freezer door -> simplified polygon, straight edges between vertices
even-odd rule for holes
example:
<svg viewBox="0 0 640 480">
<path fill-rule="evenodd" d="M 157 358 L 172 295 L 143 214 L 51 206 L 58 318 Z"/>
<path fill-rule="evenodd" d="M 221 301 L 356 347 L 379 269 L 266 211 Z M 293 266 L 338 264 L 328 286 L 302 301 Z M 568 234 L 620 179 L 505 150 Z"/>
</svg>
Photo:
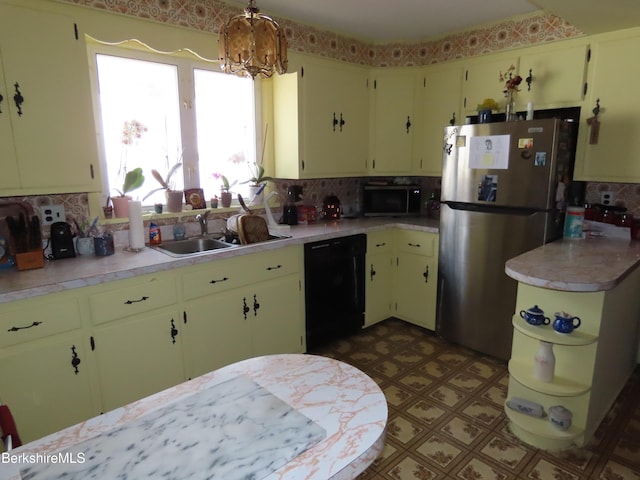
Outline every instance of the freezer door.
<svg viewBox="0 0 640 480">
<path fill-rule="evenodd" d="M 483 353 L 505 360 L 510 358 L 512 335 L 513 328 L 511 322 L 515 307 L 517 282 L 505 274 L 505 264 L 507 260 L 543 244 L 545 227 L 549 214 L 542 212 L 523 214 L 500 214 L 453 209 L 444 203 L 441 207 L 440 227 L 439 282 L 437 333 L 445 339 Z"/>
<path fill-rule="evenodd" d="M 445 141 L 441 198 L 444 201 L 454 201 L 495 205 L 533 208 L 547 210 L 555 207 L 558 180 L 565 176 L 568 182 L 573 165 L 557 170 L 557 161 L 558 148 L 566 148 L 570 146 L 559 143 L 561 121 L 554 119 L 455 126 L 445 128 Z"/>
</svg>

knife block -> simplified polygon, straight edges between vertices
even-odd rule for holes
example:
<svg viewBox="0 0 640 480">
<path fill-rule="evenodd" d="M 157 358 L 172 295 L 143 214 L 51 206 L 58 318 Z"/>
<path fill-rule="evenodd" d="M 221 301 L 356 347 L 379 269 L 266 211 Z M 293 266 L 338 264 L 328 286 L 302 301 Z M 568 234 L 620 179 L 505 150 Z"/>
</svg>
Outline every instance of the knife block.
<svg viewBox="0 0 640 480">
<path fill-rule="evenodd" d="M 15 260 L 15 264 L 18 270 L 27 270 L 40 268 L 44 268 L 44 258 L 42 250 L 38 249 L 22 253 L 16 253 L 14 256 Z"/>
</svg>

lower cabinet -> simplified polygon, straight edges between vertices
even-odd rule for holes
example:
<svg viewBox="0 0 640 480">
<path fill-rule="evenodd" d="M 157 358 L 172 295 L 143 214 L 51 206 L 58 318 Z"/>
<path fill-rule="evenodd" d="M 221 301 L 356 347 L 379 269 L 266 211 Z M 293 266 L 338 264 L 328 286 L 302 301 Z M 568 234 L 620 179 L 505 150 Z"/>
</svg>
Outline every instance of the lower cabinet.
<svg viewBox="0 0 640 480">
<path fill-rule="evenodd" d="M 396 231 L 396 242 L 395 246 L 396 254 L 394 277 L 394 316 L 431 330 L 435 330 L 437 294 L 438 235 L 432 233 L 401 229 Z"/>
<path fill-rule="evenodd" d="M 182 357 L 182 335 L 179 310 L 175 308 L 168 310 L 159 310 L 102 325 L 95 329 L 90 340 L 97 365 L 103 412 L 108 411 L 177 384 L 184 380 L 184 371 Z"/>
<path fill-rule="evenodd" d="M 11 408 L 23 442 L 27 442 L 72 425 L 95 414 L 96 408 L 91 386 L 91 361 L 87 338 L 83 333 L 78 298 L 70 295 L 55 294 L 31 300 L 18 301 L 0 305 L 0 400 Z"/>
<path fill-rule="evenodd" d="M 366 309 L 365 316 L 365 326 L 369 326 L 392 316 L 435 331 L 437 290 L 438 234 L 427 232 L 399 229 L 367 233 Z"/>
</svg>

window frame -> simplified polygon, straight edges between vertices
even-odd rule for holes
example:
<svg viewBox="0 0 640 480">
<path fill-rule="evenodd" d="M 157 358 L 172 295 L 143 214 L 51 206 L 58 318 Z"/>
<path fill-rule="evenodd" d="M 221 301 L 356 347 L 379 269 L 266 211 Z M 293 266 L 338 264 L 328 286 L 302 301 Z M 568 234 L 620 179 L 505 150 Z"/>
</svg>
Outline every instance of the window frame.
<svg viewBox="0 0 640 480">
<path fill-rule="evenodd" d="M 98 160 L 102 205 L 106 204 L 114 189 L 109 184 L 106 153 L 103 134 L 102 116 L 99 92 L 99 82 L 96 56 L 100 54 L 172 65 L 177 67 L 179 112 L 181 131 L 181 143 L 183 147 L 183 167 L 181 171 L 185 189 L 200 187 L 200 180 L 195 102 L 195 92 L 194 69 L 210 70 L 217 73 L 222 72 L 219 61 L 207 59 L 188 49 L 183 49 L 173 52 L 162 52 L 154 49 L 135 39 L 110 44 L 87 36 L 87 51 L 89 63 L 93 106 L 98 148 Z M 255 136 L 254 148 L 256 159 L 259 154 L 258 146 L 263 142 L 260 126 L 262 122 L 261 106 L 262 102 L 262 93 L 261 82 L 253 80 L 254 103 L 253 107 L 254 115 L 253 119 Z M 153 205 L 143 205 L 144 210 L 153 210 Z M 145 185 L 152 179 L 146 178 Z M 214 192 L 204 192 L 213 196 Z M 236 203 L 234 198 L 234 209 Z"/>
</svg>

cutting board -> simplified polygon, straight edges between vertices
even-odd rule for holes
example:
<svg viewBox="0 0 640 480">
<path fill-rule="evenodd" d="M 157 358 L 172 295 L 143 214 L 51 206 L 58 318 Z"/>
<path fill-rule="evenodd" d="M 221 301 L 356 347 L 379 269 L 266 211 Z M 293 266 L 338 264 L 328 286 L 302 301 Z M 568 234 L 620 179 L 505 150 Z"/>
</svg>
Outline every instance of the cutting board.
<svg viewBox="0 0 640 480">
<path fill-rule="evenodd" d="M 269 230 L 265 219 L 260 216 L 249 214 L 238 216 L 238 233 L 240 241 L 243 245 L 261 242 L 265 241 L 269 239 Z"/>
</svg>

